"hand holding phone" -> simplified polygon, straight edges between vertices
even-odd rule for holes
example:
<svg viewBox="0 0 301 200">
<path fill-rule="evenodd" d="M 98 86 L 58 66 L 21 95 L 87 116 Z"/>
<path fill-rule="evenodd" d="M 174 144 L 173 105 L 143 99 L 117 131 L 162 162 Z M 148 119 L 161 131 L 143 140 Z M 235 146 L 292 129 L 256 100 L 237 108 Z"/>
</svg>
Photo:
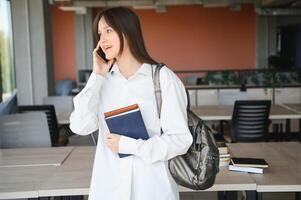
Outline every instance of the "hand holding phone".
<svg viewBox="0 0 301 200">
<path fill-rule="evenodd" d="M 99 47 L 96 52 L 98 56 L 99 56 L 107 63 L 109 60 L 106 59 L 105 54 L 102 50 L 101 47 Z"/>
<path fill-rule="evenodd" d="M 93 72 L 97 73 L 95 74 L 103 75 L 107 73 L 111 67 L 114 62 L 114 58 L 113 60 L 107 60 L 104 53 L 101 48 L 100 46 L 100 42 L 98 42 L 96 47 L 93 51 Z"/>
</svg>

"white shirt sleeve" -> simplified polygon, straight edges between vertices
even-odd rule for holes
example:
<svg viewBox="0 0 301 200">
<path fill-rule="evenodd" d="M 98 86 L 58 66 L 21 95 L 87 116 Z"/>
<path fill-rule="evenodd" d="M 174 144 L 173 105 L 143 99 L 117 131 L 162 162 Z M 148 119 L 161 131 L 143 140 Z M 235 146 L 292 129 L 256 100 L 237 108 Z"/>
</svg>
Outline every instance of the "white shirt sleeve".
<svg viewBox="0 0 301 200">
<path fill-rule="evenodd" d="M 185 154 L 191 145 L 192 143 L 192 137 L 187 124 L 187 100 L 185 88 L 181 81 L 172 71 L 165 67 L 160 70 L 160 79 L 162 98 L 161 116 L 160 121 L 163 134 L 159 136 L 154 136 L 147 140 L 138 139 L 138 140 L 125 136 L 121 136 L 119 144 L 119 153 L 132 154 L 139 157 L 147 163 L 153 163 L 157 161 L 163 161 L 168 160 L 178 155 Z"/>
<path fill-rule="evenodd" d="M 98 114 L 99 108 L 100 90 L 102 85 L 105 78 L 100 75 L 98 75 L 93 72 L 90 76 L 86 85 L 80 93 L 74 97 L 73 101 L 74 103 L 74 110 L 71 114 L 70 119 L 70 129 L 75 133 L 81 135 L 87 135 L 93 132 L 98 129 Z"/>
</svg>

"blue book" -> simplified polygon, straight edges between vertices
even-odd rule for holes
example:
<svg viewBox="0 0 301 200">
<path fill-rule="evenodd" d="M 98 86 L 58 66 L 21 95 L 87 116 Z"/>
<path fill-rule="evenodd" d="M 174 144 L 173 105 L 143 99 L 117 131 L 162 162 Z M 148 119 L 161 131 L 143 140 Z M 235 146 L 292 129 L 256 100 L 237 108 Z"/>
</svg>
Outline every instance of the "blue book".
<svg viewBox="0 0 301 200">
<path fill-rule="evenodd" d="M 136 139 L 141 139 L 145 140 L 149 139 L 149 136 L 144 123 L 138 104 L 133 104 L 135 105 L 132 105 L 104 113 L 106 122 L 109 129 L 111 133 L 114 133 L 129 137 Z M 129 154 L 122 154 L 118 153 L 119 157 L 121 158 L 131 155 Z"/>
</svg>

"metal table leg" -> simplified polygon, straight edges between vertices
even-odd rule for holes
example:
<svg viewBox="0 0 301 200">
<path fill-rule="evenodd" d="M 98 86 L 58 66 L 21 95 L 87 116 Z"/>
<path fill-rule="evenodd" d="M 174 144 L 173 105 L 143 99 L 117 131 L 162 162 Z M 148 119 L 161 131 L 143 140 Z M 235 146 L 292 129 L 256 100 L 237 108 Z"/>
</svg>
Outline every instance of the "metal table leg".
<svg viewBox="0 0 301 200">
<path fill-rule="evenodd" d="M 257 198 L 257 192 L 255 191 L 246 191 L 246 200 L 256 200 Z"/>
</svg>

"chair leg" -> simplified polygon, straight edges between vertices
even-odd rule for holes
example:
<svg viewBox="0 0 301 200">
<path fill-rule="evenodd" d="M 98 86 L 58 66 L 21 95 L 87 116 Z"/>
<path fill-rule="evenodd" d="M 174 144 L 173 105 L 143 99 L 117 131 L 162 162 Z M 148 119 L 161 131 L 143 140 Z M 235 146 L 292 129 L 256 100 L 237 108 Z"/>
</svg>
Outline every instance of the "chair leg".
<svg viewBox="0 0 301 200">
<path fill-rule="evenodd" d="M 224 200 L 225 198 L 224 194 L 226 193 L 223 191 L 218 191 L 217 194 L 217 199 L 220 200 Z"/>
<path fill-rule="evenodd" d="M 300 200 L 300 192 L 295 192 L 295 200 Z"/>
<path fill-rule="evenodd" d="M 280 125 L 278 124 L 273 124 L 273 136 L 272 137 L 274 141 L 279 141 L 280 135 L 279 137 L 280 133 Z"/>
<path fill-rule="evenodd" d="M 301 142 L 301 119 L 299 119 L 299 142 Z"/>
<path fill-rule="evenodd" d="M 217 194 L 217 199 L 220 200 L 237 200 L 237 191 L 218 191 Z"/>
<path fill-rule="evenodd" d="M 227 191 L 226 194 L 226 200 L 237 200 L 238 195 L 237 191 Z"/>
<path fill-rule="evenodd" d="M 262 195 L 264 194 L 262 192 L 258 192 L 257 195 L 257 200 L 262 200 L 263 199 Z"/>
<path fill-rule="evenodd" d="M 84 200 L 84 196 L 80 195 L 82 196 L 66 196 L 54 197 L 54 200 Z"/>
<path fill-rule="evenodd" d="M 283 128 L 283 124 L 280 124 L 279 133 L 280 133 L 279 137 L 280 135 L 280 141 L 283 141 L 285 137 L 284 134 Z"/>
<path fill-rule="evenodd" d="M 95 147 L 97 144 L 97 142 L 94 136 L 94 133 L 92 133 L 90 134 L 94 145 Z"/>
<path fill-rule="evenodd" d="M 77 200 L 76 197 L 78 196 L 57 196 L 59 197 L 54 197 L 54 200 Z M 78 200 L 80 200 L 79 198 Z"/>
<path fill-rule="evenodd" d="M 83 195 L 81 196 L 72 196 L 71 195 L 70 200 L 84 200 L 84 196 Z"/>
<path fill-rule="evenodd" d="M 275 130 L 276 128 L 275 135 L 275 141 L 284 141 L 286 138 L 286 132 L 284 130 L 283 124 L 281 123 L 277 124 L 275 124 Z"/>
<path fill-rule="evenodd" d="M 287 141 L 291 140 L 290 135 L 291 137 L 291 123 L 290 119 L 286 119 L 286 124 L 285 133 L 286 137 L 285 140 Z"/>
<path fill-rule="evenodd" d="M 246 200 L 257 200 L 257 192 L 255 191 L 246 191 Z"/>
<path fill-rule="evenodd" d="M 222 135 L 223 136 L 224 135 L 224 131 L 223 122 L 221 119 L 220 124 L 220 132 Z"/>
</svg>

